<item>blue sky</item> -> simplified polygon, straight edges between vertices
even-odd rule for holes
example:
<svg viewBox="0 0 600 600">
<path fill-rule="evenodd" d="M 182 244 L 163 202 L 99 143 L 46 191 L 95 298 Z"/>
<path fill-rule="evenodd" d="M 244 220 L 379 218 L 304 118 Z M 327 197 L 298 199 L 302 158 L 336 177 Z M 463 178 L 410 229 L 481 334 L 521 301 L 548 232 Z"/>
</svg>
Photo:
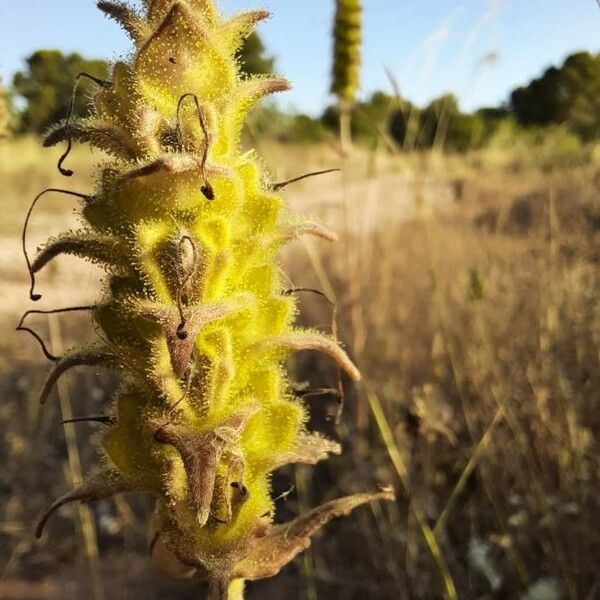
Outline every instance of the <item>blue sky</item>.
<svg viewBox="0 0 600 600">
<path fill-rule="evenodd" d="M 421 104 L 448 90 L 456 93 L 465 109 L 497 104 L 505 100 L 510 89 L 538 74 L 549 64 L 562 61 L 570 52 L 581 49 L 600 51 L 600 8 L 595 0 L 363 0 L 365 18 L 362 96 L 376 89 L 391 90 L 383 67 L 389 68 L 397 80 L 404 96 Z M 6 82 L 23 64 L 23 59 L 34 50 L 42 47 L 78 51 L 87 56 L 115 58 L 127 51 L 130 43 L 117 25 L 100 15 L 93 0 L 0 0 L 0 74 Z M 265 7 L 272 11 L 274 17 L 260 27 L 260 32 L 270 52 L 277 57 L 277 70 L 292 81 L 295 89 L 279 99 L 281 104 L 316 115 L 329 101 L 330 33 L 334 2 L 329 0 L 219 0 L 223 13 L 233 12 L 248 8 Z"/>
</svg>

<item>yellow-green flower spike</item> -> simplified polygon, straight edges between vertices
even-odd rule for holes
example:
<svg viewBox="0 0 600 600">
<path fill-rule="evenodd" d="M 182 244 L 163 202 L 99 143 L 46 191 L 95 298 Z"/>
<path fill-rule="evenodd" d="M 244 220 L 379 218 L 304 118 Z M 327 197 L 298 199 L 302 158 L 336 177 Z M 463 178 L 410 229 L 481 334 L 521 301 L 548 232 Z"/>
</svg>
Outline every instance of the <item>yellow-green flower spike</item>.
<svg viewBox="0 0 600 600">
<path fill-rule="evenodd" d="M 331 91 L 339 97 L 340 101 L 350 103 L 354 101 L 360 84 L 361 46 L 362 37 L 361 26 L 362 15 L 361 0 L 336 0 L 336 8 L 334 30 L 334 55 Z"/>
<path fill-rule="evenodd" d="M 306 349 L 323 352 L 354 380 L 361 378 L 357 369 L 332 337 L 296 326 L 295 295 L 286 293 L 276 259 L 283 246 L 302 234 L 336 239 L 323 225 L 288 214 L 277 186 L 269 182 L 254 154 L 240 151 L 240 138 L 247 111 L 264 96 L 287 89 L 289 83 L 278 77 L 242 77 L 235 55 L 244 38 L 267 13 L 259 10 L 224 19 L 210 0 L 145 0 L 139 12 L 120 2 L 99 1 L 98 7 L 124 27 L 136 45 L 130 59 L 115 64 L 109 81 L 100 82 L 91 116 L 59 123 L 47 136 L 46 146 L 79 139 L 107 152 L 112 158 L 98 166 L 96 190 L 89 196 L 81 195 L 83 226 L 50 241 L 30 264 L 33 298 L 34 275 L 60 254 L 73 254 L 105 267 L 107 290 L 92 313 L 102 333 L 102 343 L 58 358 L 41 395 L 46 400 L 60 374 L 77 365 L 102 365 L 120 373 L 121 383 L 103 442 L 106 467 L 50 507 L 37 532 L 54 509 L 74 500 L 96 500 L 127 490 L 141 490 L 157 498 L 150 542 L 153 561 L 170 576 L 205 578 L 213 598 L 242 598 L 243 580 L 271 576 L 310 544 L 310 536 L 332 518 L 373 499 L 393 499 L 392 491 L 354 496 L 330 502 L 286 525 L 272 525 L 274 508 L 269 482 L 272 471 L 290 463 L 313 464 L 340 450 L 338 444 L 306 430 L 307 410 L 294 393 L 282 364 L 291 353 Z"/>
</svg>

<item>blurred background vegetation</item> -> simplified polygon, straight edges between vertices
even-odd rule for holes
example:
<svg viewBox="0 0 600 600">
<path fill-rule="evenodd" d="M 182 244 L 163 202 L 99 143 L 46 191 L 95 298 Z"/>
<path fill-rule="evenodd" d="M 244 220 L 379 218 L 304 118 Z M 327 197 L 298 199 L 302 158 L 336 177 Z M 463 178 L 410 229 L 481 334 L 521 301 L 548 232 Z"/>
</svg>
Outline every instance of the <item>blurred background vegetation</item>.
<svg viewBox="0 0 600 600">
<path fill-rule="evenodd" d="M 352 124 L 353 138 L 363 145 L 373 147 L 383 140 L 397 149 L 426 150 L 440 143 L 446 151 L 463 152 L 500 143 L 508 136 L 528 145 L 548 134 L 567 151 L 577 153 L 582 144 L 600 139 L 600 53 L 578 52 L 567 57 L 562 65 L 552 66 L 538 77 L 511 92 L 506 102 L 501 106 L 481 108 L 473 113 L 463 113 L 455 96 L 447 94 L 433 100 L 427 106 L 419 107 L 399 94 L 397 82 L 391 80 L 392 93 L 377 91 L 355 105 Z M 10 114 L 10 130 L 16 134 L 31 133 L 40 134 L 67 114 L 74 79 L 79 72 L 85 71 L 97 77 L 106 77 L 111 66 L 104 60 L 85 58 L 76 53 L 65 55 L 57 50 L 38 50 L 27 58 L 25 69 L 14 76 L 10 90 L 3 90 L 4 112 Z M 283 143 L 312 143 L 333 141 L 337 135 L 338 122 L 337 107 L 332 104 L 316 117 L 282 111 L 276 103 L 272 102 L 254 111 L 250 124 L 252 134 L 272 137 Z M 245 42 L 240 54 L 241 70 L 248 74 L 270 73 L 275 69 L 275 58 L 268 55 L 258 34 L 253 33 Z M 75 100 L 75 114 L 85 114 L 89 109 L 94 83 L 84 79 Z"/>
</svg>

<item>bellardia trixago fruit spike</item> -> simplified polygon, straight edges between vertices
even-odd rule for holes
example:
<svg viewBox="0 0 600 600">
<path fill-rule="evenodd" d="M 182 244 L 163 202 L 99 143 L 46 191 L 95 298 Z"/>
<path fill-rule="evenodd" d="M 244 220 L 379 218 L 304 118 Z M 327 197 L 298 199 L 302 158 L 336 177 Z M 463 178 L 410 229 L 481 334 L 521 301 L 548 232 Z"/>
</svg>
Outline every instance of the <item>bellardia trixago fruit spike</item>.
<svg viewBox="0 0 600 600">
<path fill-rule="evenodd" d="M 352 104 L 355 100 L 360 83 L 361 50 L 362 34 L 362 15 L 361 0 L 336 0 L 336 10 L 333 36 L 334 40 L 334 54 L 331 91 L 336 94 L 342 103 Z"/>
<path fill-rule="evenodd" d="M 102 441 L 105 467 L 52 505 L 39 524 L 38 536 L 51 512 L 69 502 L 99 500 L 124 491 L 139 490 L 157 498 L 150 542 L 152 560 L 165 572 L 176 577 L 199 577 L 208 581 L 211 598 L 242 598 L 244 581 L 272 576 L 310 544 L 310 537 L 332 518 L 374 499 L 394 499 L 391 491 L 355 495 L 326 503 L 286 524 L 273 524 L 274 503 L 269 481 L 273 471 L 290 463 L 314 464 L 341 450 L 337 443 L 305 429 L 307 410 L 293 390 L 283 366 L 288 355 L 305 349 L 323 352 L 355 381 L 361 374 L 332 336 L 295 326 L 295 295 L 286 293 L 276 257 L 284 245 L 305 234 L 333 241 L 336 236 L 317 222 L 288 214 L 277 186 L 269 182 L 254 154 L 240 151 L 240 136 L 248 110 L 264 96 L 289 89 L 287 80 L 271 76 L 243 77 L 235 55 L 246 35 L 268 14 L 263 11 L 246 12 L 227 19 L 221 16 L 211 0 L 145 0 L 139 12 L 121 2 L 100 1 L 97 6 L 125 29 L 136 45 L 129 58 L 114 64 L 109 82 L 98 79 L 93 112 L 85 118 L 68 118 L 48 132 L 45 146 L 81 140 L 105 151 L 112 159 L 99 165 L 95 192 L 77 196 L 82 203 L 82 226 L 50 240 L 28 264 L 32 281 L 31 298 L 38 301 L 34 276 L 58 255 L 71 254 L 104 266 L 107 290 L 92 311 L 103 341 L 61 357 L 47 356 L 56 363 L 41 393 L 46 402 L 57 379 L 68 369 L 81 365 L 101 365 L 116 371 L 122 379 Z M 70 176 L 67 151 L 58 164 L 62 174 Z"/>
<path fill-rule="evenodd" d="M 345 156 L 352 146 L 351 114 L 355 106 L 356 98 L 360 83 L 361 50 L 362 34 L 362 13 L 361 0 L 336 0 L 336 7 L 333 34 L 333 62 L 331 91 L 338 97 L 338 104 L 341 150 Z"/>
</svg>

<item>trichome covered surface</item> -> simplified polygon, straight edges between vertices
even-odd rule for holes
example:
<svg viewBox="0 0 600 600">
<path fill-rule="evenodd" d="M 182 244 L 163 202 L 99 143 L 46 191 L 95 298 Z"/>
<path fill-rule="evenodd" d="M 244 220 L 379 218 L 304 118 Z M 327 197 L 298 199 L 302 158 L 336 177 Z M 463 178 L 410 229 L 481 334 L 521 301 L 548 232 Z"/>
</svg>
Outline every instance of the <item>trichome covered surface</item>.
<svg viewBox="0 0 600 600">
<path fill-rule="evenodd" d="M 274 503 L 270 493 L 270 475 L 274 470 L 291 463 L 313 464 L 340 450 L 338 444 L 304 428 L 308 413 L 294 393 L 283 364 L 291 353 L 306 349 L 324 352 L 355 381 L 361 375 L 333 337 L 295 326 L 295 295 L 286 291 L 276 257 L 284 245 L 301 235 L 315 235 L 332 241 L 336 237 L 320 224 L 287 213 L 278 186 L 270 183 L 253 152 L 241 152 L 240 138 L 247 111 L 265 95 L 287 89 L 289 83 L 277 77 L 242 77 L 235 54 L 244 38 L 267 13 L 258 10 L 223 19 L 210 0 L 146 0 L 139 12 L 122 3 L 98 2 L 100 8 L 124 27 L 136 44 L 130 59 L 114 63 L 110 81 L 100 81 L 91 116 L 59 123 L 47 136 L 46 146 L 78 139 L 108 152 L 110 160 L 99 165 L 95 193 L 81 196 L 83 226 L 49 241 L 30 264 L 33 300 L 34 275 L 59 254 L 73 254 L 105 267 L 106 291 L 93 312 L 103 342 L 58 358 L 41 395 L 45 402 L 60 374 L 77 365 L 103 365 L 120 373 L 121 383 L 102 444 L 105 466 L 77 489 L 56 500 L 40 524 L 38 534 L 53 509 L 73 500 L 93 501 L 127 490 L 139 490 L 157 497 L 150 551 L 155 562 L 172 576 L 206 578 L 214 597 L 241 595 L 242 580 L 269 577 L 310 544 L 310 536 L 332 518 L 373 499 L 393 499 L 391 491 L 352 496 L 329 502 L 286 524 L 273 525 Z M 59 168 L 70 176 L 62 156 Z"/>
</svg>

